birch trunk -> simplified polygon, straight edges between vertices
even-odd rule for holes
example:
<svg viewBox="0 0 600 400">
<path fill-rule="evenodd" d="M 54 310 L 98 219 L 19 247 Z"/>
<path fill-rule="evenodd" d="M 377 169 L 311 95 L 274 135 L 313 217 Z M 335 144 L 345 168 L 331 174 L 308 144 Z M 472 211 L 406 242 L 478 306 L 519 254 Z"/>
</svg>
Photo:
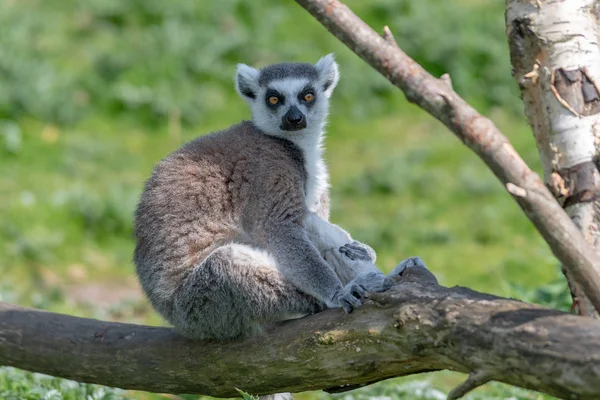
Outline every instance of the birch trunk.
<svg viewBox="0 0 600 400">
<path fill-rule="evenodd" d="M 534 134 L 542 162 L 546 184 L 584 235 L 586 239 L 598 252 L 600 248 L 600 174 L 598 170 L 598 151 L 600 144 L 600 50 L 598 40 L 600 31 L 598 23 L 600 0 L 506 0 L 506 24 L 514 76 L 520 87 L 526 115 Z M 580 314 L 598 318 L 598 314 L 571 274 L 563 268 L 576 307 Z M 594 265 L 595 269 L 600 272 L 600 265 Z"/>
</svg>

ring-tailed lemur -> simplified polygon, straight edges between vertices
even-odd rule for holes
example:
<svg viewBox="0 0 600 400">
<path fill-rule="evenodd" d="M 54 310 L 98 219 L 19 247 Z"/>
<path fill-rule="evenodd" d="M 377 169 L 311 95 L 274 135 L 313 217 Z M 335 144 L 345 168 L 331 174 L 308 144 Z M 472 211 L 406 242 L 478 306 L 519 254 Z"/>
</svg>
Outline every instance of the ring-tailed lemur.
<svg viewBox="0 0 600 400">
<path fill-rule="evenodd" d="M 236 90 L 252 109 L 252 120 L 191 141 L 159 163 L 147 183 L 136 212 L 135 234 L 137 239 L 134 259 L 142 286 L 155 308 L 185 336 L 203 339 L 229 339 L 255 334 L 270 323 L 312 313 L 328 308 L 342 307 L 348 312 L 360 306 L 364 291 L 381 291 L 391 286 L 391 281 L 374 266 L 375 254 L 371 248 L 353 240 L 348 233 L 328 221 L 328 174 L 322 158 L 322 139 L 331 95 L 338 81 L 338 68 L 331 54 L 314 64 L 286 63 L 270 65 L 259 70 L 240 64 L 237 69 Z"/>
</svg>

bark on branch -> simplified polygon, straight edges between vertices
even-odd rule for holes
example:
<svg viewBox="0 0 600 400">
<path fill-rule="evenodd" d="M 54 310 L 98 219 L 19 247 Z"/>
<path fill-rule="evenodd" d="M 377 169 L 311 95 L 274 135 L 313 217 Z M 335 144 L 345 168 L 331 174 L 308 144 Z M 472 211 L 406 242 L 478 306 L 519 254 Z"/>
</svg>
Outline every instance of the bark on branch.
<svg viewBox="0 0 600 400">
<path fill-rule="evenodd" d="M 358 17 L 345 5 L 337 0 L 296 0 L 333 34 L 390 81 L 404 92 L 408 100 L 418 105 L 447 126 L 465 145 L 478 154 L 503 184 L 517 190 L 508 190 L 548 243 L 553 253 L 568 269 L 590 299 L 596 309 L 600 311 L 600 275 L 593 267 L 600 265 L 600 255 L 587 244 L 583 236 L 546 187 L 537 174 L 532 171 L 517 153 L 508 140 L 489 119 L 482 116 L 453 90 L 447 81 L 435 78 L 402 51 L 395 43 L 388 28 L 383 37 L 379 35 Z"/>
<path fill-rule="evenodd" d="M 257 394 L 314 390 L 344 391 L 392 377 L 444 369 L 472 373 L 468 380 L 450 394 L 453 399 L 492 379 L 570 399 L 600 399 L 600 321 L 568 314 L 542 307 L 480 293 L 462 287 L 446 288 L 438 285 L 427 269 L 415 268 L 405 273 L 398 284 L 388 292 L 373 294 L 370 302 L 349 315 L 339 310 L 331 310 L 298 320 L 289 321 L 260 337 L 242 342 L 214 343 L 183 339 L 170 329 L 99 321 L 46 312 L 0 303 L 0 364 L 76 380 L 130 389 L 176 393 L 198 393 L 220 397 L 236 396 L 235 387 Z"/>
</svg>

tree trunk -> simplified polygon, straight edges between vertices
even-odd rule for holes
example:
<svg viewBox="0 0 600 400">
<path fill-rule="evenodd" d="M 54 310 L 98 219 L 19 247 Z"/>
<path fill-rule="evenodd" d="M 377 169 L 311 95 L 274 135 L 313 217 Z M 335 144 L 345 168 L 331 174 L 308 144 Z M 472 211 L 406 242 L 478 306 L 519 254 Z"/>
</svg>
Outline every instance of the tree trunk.
<svg viewBox="0 0 600 400">
<path fill-rule="evenodd" d="M 80 381 L 138 390 L 175 393 L 198 393 L 220 397 L 234 397 L 238 388 L 254 394 L 315 390 L 344 391 L 393 377 L 443 369 L 471 373 L 466 381 L 450 393 L 449 398 L 456 399 L 491 379 L 569 399 L 600 399 L 600 321 L 517 301 L 480 293 L 462 287 L 446 288 L 438 285 L 432 274 L 424 268 L 411 268 L 404 273 L 399 282 L 387 292 L 371 294 L 371 302 L 349 314 L 337 309 L 286 322 L 264 335 L 244 341 L 221 343 L 183 339 L 170 329 L 100 321 L 57 314 L 0 303 L 0 365 L 7 365 Z"/>
<path fill-rule="evenodd" d="M 586 240 L 595 247 L 596 251 L 600 250 L 600 173 L 598 169 L 598 149 L 600 142 L 600 58 L 598 14 L 600 7 L 600 0 L 506 0 L 506 24 L 514 76 L 520 87 L 528 121 L 532 128 L 542 162 L 546 184 L 584 235 Z M 576 306 L 580 314 L 598 318 L 598 314 L 568 269 L 563 268 Z M 595 269 L 600 272 L 600 265 L 596 264 Z"/>
</svg>

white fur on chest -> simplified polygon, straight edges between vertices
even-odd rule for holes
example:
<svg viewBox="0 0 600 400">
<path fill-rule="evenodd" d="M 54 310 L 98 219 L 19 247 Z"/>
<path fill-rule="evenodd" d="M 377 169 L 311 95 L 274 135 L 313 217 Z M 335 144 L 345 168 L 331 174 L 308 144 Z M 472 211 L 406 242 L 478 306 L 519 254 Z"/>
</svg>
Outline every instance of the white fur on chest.
<svg viewBox="0 0 600 400">
<path fill-rule="evenodd" d="M 322 132 L 318 132 L 308 133 L 292 140 L 302 151 L 304 158 L 304 165 L 307 177 L 305 189 L 305 204 L 310 211 L 315 211 L 319 200 L 322 195 L 328 188 L 328 173 L 326 165 L 322 157 L 323 151 L 321 144 L 322 136 Z"/>
<path fill-rule="evenodd" d="M 306 157 L 305 166 L 307 177 L 305 200 L 306 205 L 311 212 L 316 210 L 318 201 L 328 186 L 328 175 L 327 168 L 322 158 L 322 154 L 318 154 L 316 160 Z M 321 153 L 321 149 L 319 149 L 319 153 Z"/>
</svg>

